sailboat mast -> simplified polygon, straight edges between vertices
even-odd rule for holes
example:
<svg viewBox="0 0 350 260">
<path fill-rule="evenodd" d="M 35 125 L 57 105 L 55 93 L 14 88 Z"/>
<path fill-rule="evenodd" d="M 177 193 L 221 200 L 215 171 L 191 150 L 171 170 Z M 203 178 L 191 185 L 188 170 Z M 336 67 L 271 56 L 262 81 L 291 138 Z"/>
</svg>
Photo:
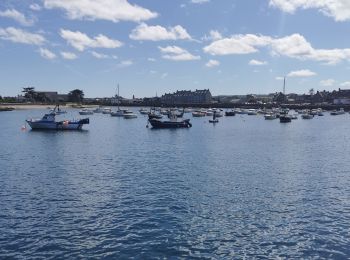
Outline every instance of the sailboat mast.
<svg viewBox="0 0 350 260">
<path fill-rule="evenodd" d="M 286 77 L 284 77 L 283 91 L 284 96 L 285 94 L 285 89 Z"/>
<path fill-rule="evenodd" d="M 120 98 L 119 95 L 119 83 L 117 84 L 118 98 L 118 102 L 117 100 L 118 106 L 118 112 L 120 110 L 119 107 Z"/>
</svg>

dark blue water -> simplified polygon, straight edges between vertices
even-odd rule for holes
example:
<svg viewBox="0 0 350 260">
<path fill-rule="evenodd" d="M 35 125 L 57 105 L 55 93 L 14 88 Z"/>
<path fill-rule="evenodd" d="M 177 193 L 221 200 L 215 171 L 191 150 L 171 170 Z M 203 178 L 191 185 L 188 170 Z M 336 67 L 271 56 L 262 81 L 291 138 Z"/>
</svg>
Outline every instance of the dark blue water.
<svg viewBox="0 0 350 260">
<path fill-rule="evenodd" d="M 81 132 L 50 132 L 20 131 L 24 121 L 28 116 L 41 115 L 42 110 L 26 110 L 0 113 L 0 258 L 36 259 L 101 258 L 227 258 L 322 258 L 345 259 L 350 257 L 350 115 L 316 117 L 312 120 L 297 120 L 289 124 L 281 124 L 277 121 L 266 121 L 260 116 L 238 116 L 230 118 L 221 118 L 216 126 L 207 123 L 208 118 L 191 118 L 193 128 L 172 130 L 152 130 L 146 128 L 146 118 L 140 116 L 136 119 L 127 120 L 100 114 L 91 116 L 90 124 Z M 79 117 L 76 110 L 64 116 L 68 118 Z"/>
</svg>

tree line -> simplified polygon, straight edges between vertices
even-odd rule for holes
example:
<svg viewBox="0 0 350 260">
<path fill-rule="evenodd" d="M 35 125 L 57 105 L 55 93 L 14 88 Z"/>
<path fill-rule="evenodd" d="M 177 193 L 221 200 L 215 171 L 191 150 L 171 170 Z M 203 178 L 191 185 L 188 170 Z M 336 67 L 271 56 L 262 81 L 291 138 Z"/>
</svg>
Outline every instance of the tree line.
<svg viewBox="0 0 350 260">
<path fill-rule="evenodd" d="M 28 100 L 32 102 L 40 102 L 45 103 L 52 102 L 48 96 L 43 92 L 37 92 L 34 87 L 25 87 L 24 89 L 23 87 L 22 93 L 24 93 L 24 97 Z M 68 102 L 82 103 L 84 99 L 84 94 L 83 90 L 78 89 L 74 89 L 68 93 Z"/>
</svg>

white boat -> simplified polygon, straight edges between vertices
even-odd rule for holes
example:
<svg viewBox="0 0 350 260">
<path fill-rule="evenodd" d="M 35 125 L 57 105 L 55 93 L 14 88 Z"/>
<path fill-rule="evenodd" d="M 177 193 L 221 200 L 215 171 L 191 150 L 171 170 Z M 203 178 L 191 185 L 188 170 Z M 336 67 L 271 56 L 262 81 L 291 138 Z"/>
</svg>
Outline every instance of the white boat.
<svg viewBox="0 0 350 260">
<path fill-rule="evenodd" d="M 123 117 L 125 118 L 123 119 L 128 119 L 137 118 L 137 115 L 131 111 L 125 111 Z"/>
<path fill-rule="evenodd" d="M 92 115 L 94 112 L 92 110 L 88 109 L 83 109 L 79 111 L 79 114 L 82 115 Z"/>
<path fill-rule="evenodd" d="M 277 118 L 276 114 L 272 113 L 268 113 L 270 114 L 265 114 L 264 116 L 265 120 L 273 120 Z"/>
<path fill-rule="evenodd" d="M 30 119 L 26 120 L 26 121 L 33 130 L 81 130 L 83 125 L 85 124 L 89 124 L 89 118 L 82 119 L 78 120 L 73 120 L 75 121 L 69 120 L 57 121 L 55 120 L 56 112 L 54 108 L 53 112 L 46 114 L 40 119 Z"/>
<path fill-rule="evenodd" d="M 118 109 L 117 111 L 113 111 L 109 114 L 113 117 L 123 117 L 125 112 L 126 111 L 128 110 L 124 110 Z"/>
<path fill-rule="evenodd" d="M 222 110 L 220 109 L 213 109 L 213 111 L 215 114 L 216 118 L 220 117 L 224 117 L 222 116 L 224 115 Z"/>
<path fill-rule="evenodd" d="M 194 110 L 191 108 L 185 108 L 184 111 L 184 113 L 190 113 Z"/>
<path fill-rule="evenodd" d="M 195 117 L 202 117 L 206 116 L 206 113 L 204 112 L 198 111 L 194 111 L 193 113 L 192 111 L 192 116 Z"/>
<path fill-rule="evenodd" d="M 111 114 L 112 111 L 111 108 L 103 108 L 102 113 L 105 114 Z"/>
<path fill-rule="evenodd" d="M 147 115 L 149 112 L 147 109 L 143 108 L 142 108 L 139 110 L 140 114 Z"/>
<path fill-rule="evenodd" d="M 256 115 L 259 113 L 254 109 L 249 109 L 248 108 L 247 115 Z"/>
<path fill-rule="evenodd" d="M 296 114 L 291 114 L 290 117 L 293 121 L 294 120 L 298 119 L 298 115 Z"/>
<path fill-rule="evenodd" d="M 314 115 L 307 113 L 301 115 L 302 119 L 313 119 Z"/>
<path fill-rule="evenodd" d="M 205 113 L 206 113 L 206 116 L 213 116 L 214 112 L 212 109 L 208 109 Z"/>
</svg>

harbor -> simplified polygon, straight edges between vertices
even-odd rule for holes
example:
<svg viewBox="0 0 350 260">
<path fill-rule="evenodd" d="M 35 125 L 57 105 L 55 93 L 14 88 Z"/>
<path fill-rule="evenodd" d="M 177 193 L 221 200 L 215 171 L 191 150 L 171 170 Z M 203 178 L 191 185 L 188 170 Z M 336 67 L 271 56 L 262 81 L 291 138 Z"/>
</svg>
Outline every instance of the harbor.
<svg viewBox="0 0 350 260">
<path fill-rule="evenodd" d="M 17 110 L 0 114 L 1 122 L 8 122 L 1 129 L 2 142 L 0 160 L 1 169 L 0 176 L 1 195 L 0 241 L 12 241 L 2 244 L 2 253 L 11 258 L 24 257 L 64 257 L 68 254 L 74 258 L 95 256 L 125 258 L 145 258 L 169 255 L 186 258 L 190 256 L 201 258 L 210 257 L 229 258 L 232 253 L 242 255 L 272 257 L 287 254 L 291 258 L 342 258 L 349 253 L 348 227 L 350 186 L 348 153 L 349 113 L 332 117 L 329 112 L 310 120 L 298 119 L 287 125 L 274 120 L 265 120 L 263 115 L 240 114 L 219 117 L 219 124 L 209 124 L 211 116 L 193 117 L 190 112 L 183 115 L 193 124 L 191 128 L 154 130 L 146 127 L 148 115 L 141 115 L 140 108 L 130 108 L 138 117 L 130 120 L 101 113 L 90 115 L 90 124 L 79 131 L 24 131 L 19 128 L 27 117 L 40 117 L 50 110 L 45 109 Z M 80 119 L 79 109 L 65 109 L 68 113 L 57 116 L 57 119 Z"/>
</svg>

